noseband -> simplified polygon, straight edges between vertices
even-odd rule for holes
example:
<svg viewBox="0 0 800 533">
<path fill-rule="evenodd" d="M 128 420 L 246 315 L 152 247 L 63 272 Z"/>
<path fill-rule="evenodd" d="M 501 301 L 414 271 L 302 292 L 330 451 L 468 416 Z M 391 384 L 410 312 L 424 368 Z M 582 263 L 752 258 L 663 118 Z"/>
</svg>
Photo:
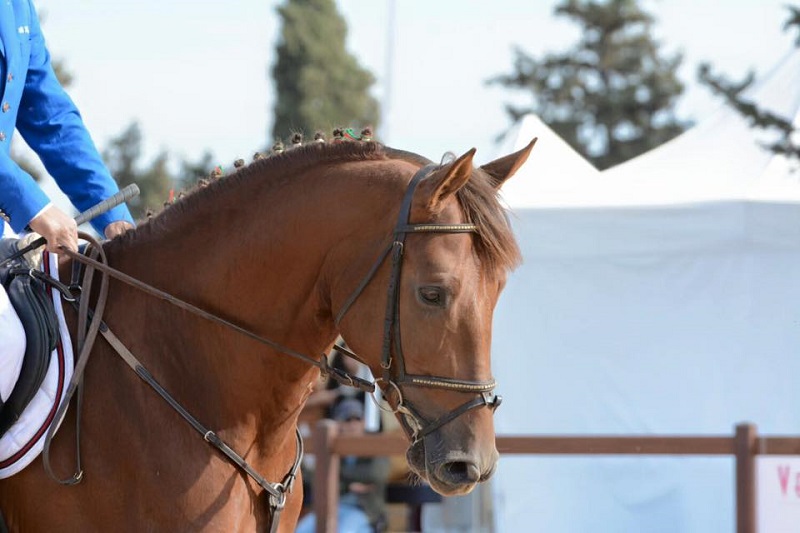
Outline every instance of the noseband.
<svg viewBox="0 0 800 533">
<path fill-rule="evenodd" d="M 411 224 L 409 220 L 413 195 L 418 183 L 439 167 L 432 164 L 420 169 L 413 177 L 405 193 L 393 234 L 393 242 L 388 245 L 336 316 L 337 325 L 373 278 L 387 256 L 391 255 L 391 271 L 388 286 L 381 359 L 382 377 L 375 381 L 384 383 L 383 391 L 387 393 L 394 391 L 396 397 L 394 411 L 403 415 L 400 420 L 404 430 L 412 442 L 416 442 L 463 414 L 475 408 L 486 406 L 495 411 L 502 401 L 502 397 L 492 393 L 496 385 L 495 380 L 475 381 L 428 375 L 408 374 L 402 349 L 400 318 L 400 289 L 401 272 L 406 236 L 410 233 L 477 233 L 476 224 L 439 224 L 429 223 Z M 463 393 L 473 393 L 476 397 L 436 419 L 428 420 L 404 397 L 402 391 L 404 386 L 431 388 Z"/>
</svg>

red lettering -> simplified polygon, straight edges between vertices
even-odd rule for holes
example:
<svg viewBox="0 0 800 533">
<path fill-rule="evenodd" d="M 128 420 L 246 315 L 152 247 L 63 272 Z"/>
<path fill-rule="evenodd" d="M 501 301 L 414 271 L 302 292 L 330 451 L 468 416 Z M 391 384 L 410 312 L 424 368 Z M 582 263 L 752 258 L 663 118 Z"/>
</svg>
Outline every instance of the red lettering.
<svg viewBox="0 0 800 533">
<path fill-rule="evenodd" d="M 778 465 L 777 470 L 782 493 L 785 497 L 787 495 L 789 478 L 790 474 L 790 465 Z M 798 491 L 798 486 L 794 488 Z"/>
</svg>

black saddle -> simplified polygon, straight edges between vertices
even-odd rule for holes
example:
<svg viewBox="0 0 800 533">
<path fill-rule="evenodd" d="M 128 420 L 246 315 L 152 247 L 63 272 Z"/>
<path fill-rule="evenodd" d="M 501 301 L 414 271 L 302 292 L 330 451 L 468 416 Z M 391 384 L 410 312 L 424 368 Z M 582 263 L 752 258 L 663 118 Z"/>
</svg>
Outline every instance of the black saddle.
<svg viewBox="0 0 800 533">
<path fill-rule="evenodd" d="M 59 330 L 58 321 L 53 302 L 48 293 L 46 283 L 33 273 L 32 267 L 24 257 L 20 257 L 0 267 L 0 283 L 6 291 L 10 301 L 22 323 L 27 341 L 24 359 L 19 378 L 10 396 L 4 403 L 0 399 L 0 437 L 17 421 L 40 387 L 46 375 L 51 355 L 59 340 Z M 18 239 L 0 239 L 0 262 L 18 251 Z"/>
</svg>

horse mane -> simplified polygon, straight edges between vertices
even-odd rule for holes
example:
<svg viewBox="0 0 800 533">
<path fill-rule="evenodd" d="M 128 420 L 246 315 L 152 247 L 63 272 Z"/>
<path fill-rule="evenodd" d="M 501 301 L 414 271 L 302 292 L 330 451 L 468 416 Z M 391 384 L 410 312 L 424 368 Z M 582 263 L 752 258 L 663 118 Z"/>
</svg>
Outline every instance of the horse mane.
<svg viewBox="0 0 800 533">
<path fill-rule="evenodd" d="M 108 243 L 109 251 L 158 235 L 170 227 L 174 220 L 214 202 L 223 190 L 252 179 L 257 179 L 267 186 L 281 183 L 297 173 L 320 163 L 334 163 L 399 159 L 421 165 L 431 164 L 430 160 L 414 153 L 390 148 L 374 141 L 362 142 L 343 141 L 337 142 L 325 142 L 315 141 L 263 157 L 257 154 L 254 161 L 248 165 L 240 166 L 234 173 L 209 180 L 204 180 L 173 203 L 165 205 L 165 209 L 132 230 Z M 487 174 L 477 167 L 467 184 L 458 191 L 457 199 L 465 213 L 467 222 L 477 225 L 476 250 L 481 261 L 492 271 L 513 269 L 521 261 L 521 255 L 504 210 L 497 199 L 497 192 Z"/>
</svg>

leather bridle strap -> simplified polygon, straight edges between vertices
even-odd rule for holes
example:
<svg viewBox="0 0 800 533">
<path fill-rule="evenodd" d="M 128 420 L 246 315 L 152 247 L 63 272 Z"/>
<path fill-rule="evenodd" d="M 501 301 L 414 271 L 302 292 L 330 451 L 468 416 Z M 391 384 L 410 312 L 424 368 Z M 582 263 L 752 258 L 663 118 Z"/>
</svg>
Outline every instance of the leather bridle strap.
<svg viewBox="0 0 800 533">
<path fill-rule="evenodd" d="M 401 270 L 406 236 L 410 233 L 476 233 L 477 225 L 467 223 L 445 224 L 424 223 L 420 224 L 411 224 L 409 220 L 415 190 L 419 183 L 438 167 L 432 164 L 420 169 L 411 179 L 402 202 L 394 232 L 394 239 L 392 245 L 392 257 L 391 271 L 387 293 L 386 315 L 385 315 L 381 365 L 383 369 L 383 378 L 386 382 L 393 381 L 399 384 L 406 381 L 405 362 L 403 357 L 399 322 L 400 310 L 399 290 L 401 277 Z M 457 390 L 473 391 L 476 383 L 452 378 L 441 378 L 433 376 L 412 376 L 425 380 L 421 385 L 436 387 L 441 383 L 448 383 L 441 387 Z M 392 340 L 394 340 L 397 369 L 397 377 L 392 377 Z M 482 391 L 486 384 L 480 383 Z M 490 388 L 494 388 L 493 380 Z M 466 389 L 462 389 L 462 384 Z"/>
<path fill-rule="evenodd" d="M 391 276 L 387 293 L 387 311 L 385 319 L 382 360 L 383 381 L 394 383 L 399 396 L 396 400 L 398 410 L 403 414 L 402 425 L 411 440 L 416 442 L 463 414 L 475 408 L 486 406 L 493 411 L 501 404 L 502 398 L 491 393 L 496 385 L 495 380 L 481 381 L 463 380 L 445 377 L 407 374 L 401 339 L 399 286 L 401 277 L 401 270 L 405 239 L 409 233 L 477 233 L 477 226 L 473 224 L 413 224 L 409 221 L 414 192 L 420 181 L 433 171 L 436 167 L 428 164 L 417 172 L 410 182 L 399 213 L 394 236 Z M 405 385 L 442 389 L 451 391 L 477 394 L 477 397 L 464 403 L 433 421 L 426 422 L 426 418 L 408 401 L 403 402 L 401 387 Z M 392 340 L 394 343 L 395 365 L 392 364 Z M 393 367 L 396 367 L 396 375 L 392 376 Z"/>
<path fill-rule="evenodd" d="M 420 440 L 429 434 L 465 413 L 471 409 L 485 406 L 489 408 L 494 412 L 502 402 L 502 397 L 498 395 L 494 395 L 489 392 L 485 392 L 480 394 L 474 399 L 464 403 L 434 420 L 429 422 L 424 426 L 417 430 L 416 440 Z M 406 401 L 406 406 L 414 415 L 420 421 L 425 419 Z"/>
</svg>

